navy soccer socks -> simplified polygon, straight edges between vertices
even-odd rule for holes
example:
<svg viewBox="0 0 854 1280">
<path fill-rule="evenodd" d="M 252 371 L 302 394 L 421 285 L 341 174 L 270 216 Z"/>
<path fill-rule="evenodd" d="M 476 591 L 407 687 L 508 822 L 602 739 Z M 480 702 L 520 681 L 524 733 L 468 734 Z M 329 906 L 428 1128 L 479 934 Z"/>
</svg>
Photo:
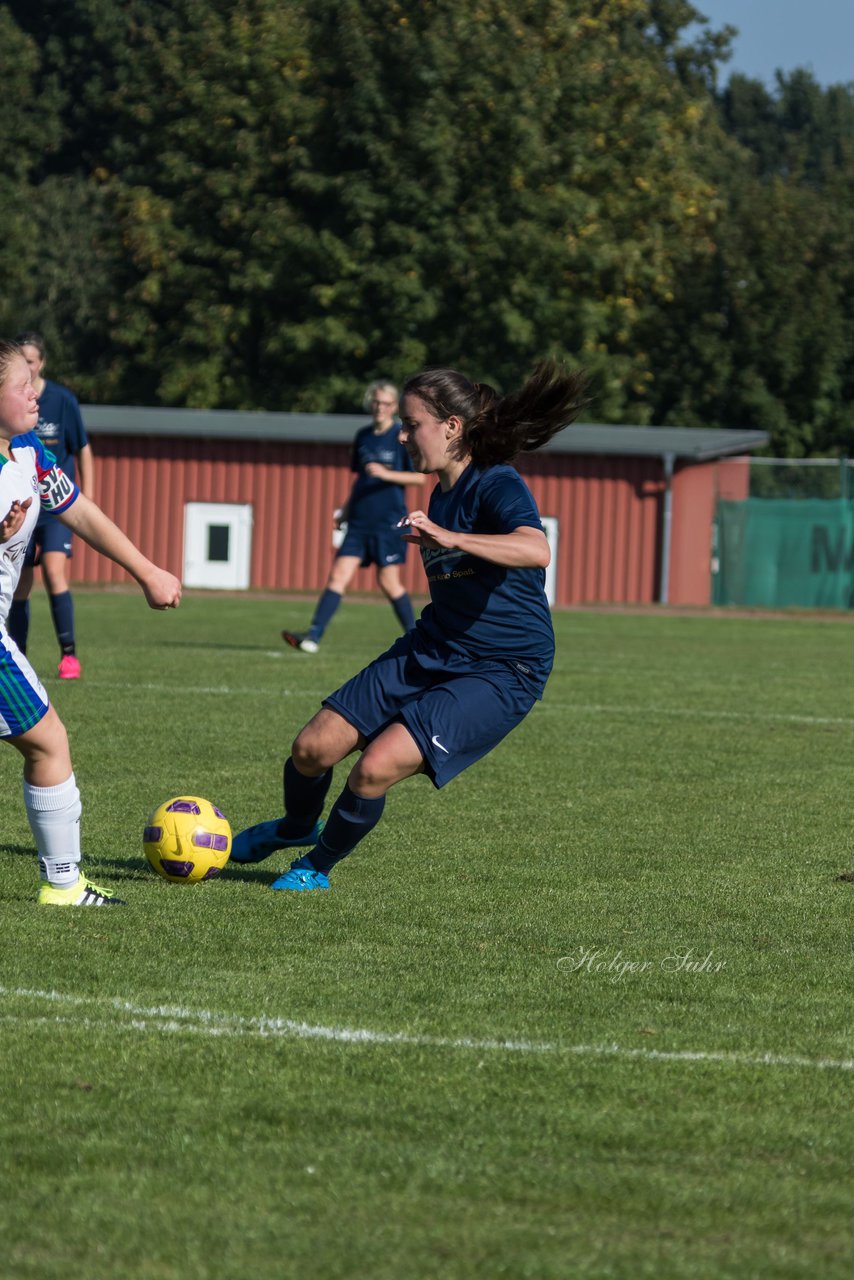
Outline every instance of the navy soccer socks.
<svg viewBox="0 0 854 1280">
<path fill-rule="evenodd" d="M 409 595 L 405 591 L 402 595 L 392 600 L 391 604 L 404 632 L 411 630 L 415 624 L 415 618 L 413 609 Z"/>
<path fill-rule="evenodd" d="M 342 601 L 342 595 L 327 588 L 322 594 L 318 602 L 307 635 L 311 639 L 318 643 Z"/>
<path fill-rule="evenodd" d="M 56 595 L 50 595 L 50 606 L 55 630 L 61 653 L 66 654 L 75 654 L 75 635 L 73 597 L 69 590 Z"/>
<path fill-rule="evenodd" d="M 333 806 L 317 845 L 294 865 L 326 873 L 352 851 L 361 840 L 365 838 L 380 820 L 385 804 L 385 796 L 374 798 L 360 797 L 346 785 Z"/>
<path fill-rule="evenodd" d="M 307 777 L 298 771 L 290 757 L 285 763 L 283 780 L 285 817 L 279 828 L 289 835 L 301 835 L 310 832 L 320 816 L 332 780 L 333 772 L 331 768 L 318 777 Z"/>
</svg>

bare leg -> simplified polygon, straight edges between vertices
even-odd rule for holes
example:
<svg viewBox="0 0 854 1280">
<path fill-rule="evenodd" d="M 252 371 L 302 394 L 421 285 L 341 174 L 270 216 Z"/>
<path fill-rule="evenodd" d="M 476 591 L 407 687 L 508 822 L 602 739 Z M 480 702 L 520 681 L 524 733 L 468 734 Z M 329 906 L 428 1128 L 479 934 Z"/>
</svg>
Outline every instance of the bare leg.
<svg viewBox="0 0 854 1280">
<path fill-rule="evenodd" d="M 325 772 L 354 751 L 364 746 L 364 740 L 356 729 L 338 713 L 324 706 L 299 733 L 292 747 L 292 757 L 300 773 L 309 777 L 316 777 Z"/>
<path fill-rule="evenodd" d="M 120 900 L 91 884 L 80 874 L 80 798 L 72 767 L 66 731 L 54 708 L 50 707 L 40 722 L 25 733 L 8 740 L 24 758 L 24 796 L 27 815 L 37 848 L 42 885 L 38 900 L 41 904 L 64 906 L 95 905 L 118 905 Z"/>
<path fill-rule="evenodd" d="M 375 739 L 365 750 L 351 771 L 348 781 L 351 790 L 367 798 L 378 798 L 385 795 L 393 785 L 424 770 L 424 758 L 406 726 L 400 723 L 394 723 Z"/>
<path fill-rule="evenodd" d="M 24 758 L 24 777 L 26 782 L 35 787 L 51 787 L 61 785 L 73 773 L 67 734 L 64 726 L 52 705 L 38 724 L 24 734 L 8 738 L 9 744 L 17 749 Z"/>
<path fill-rule="evenodd" d="M 333 591 L 341 595 L 345 593 L 361 563 L 359 557 L 351 556 L 337 556 L 333 562 L 325 589 Z"/>
<path fill-rule="evenodd" d="M 68 571 L 69 560 L 64 551 L 49 551 L 43 553 L 40 562 L 44 584 L 49 595 L 54 596 L 62 594 L 69 590 Z"/>
</svg>

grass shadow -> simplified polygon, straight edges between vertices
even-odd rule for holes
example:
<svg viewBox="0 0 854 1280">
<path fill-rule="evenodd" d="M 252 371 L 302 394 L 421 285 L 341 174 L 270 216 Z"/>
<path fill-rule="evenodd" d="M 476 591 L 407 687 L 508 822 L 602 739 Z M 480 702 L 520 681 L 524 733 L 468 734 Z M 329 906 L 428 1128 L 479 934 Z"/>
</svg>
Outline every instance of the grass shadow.
<svg viewBox="0 0 854 1280">
<path fill-rule="evenodd" d="M 285 868 L 281 870 L 247 866 L 228 863 L 219 879 L 236 881 L 249 884 L 271 884 L 282 875 Z"/>
<path fill-rule="evenodd" d="M 156 875 L 146 858 L 136 857 L 126 858 L 110 857 L 97 857 L 98 867 L 108 869 L 112 879 L 134 879 L 140 871 Z M 228 863 L 217 880 L 234 880 L 249 884 L 270 884 L 281 875 L 282 871 L 271 868 L 249 867 Z M 17 847 L 15 851 L 25 852 Z M 31 857 L 34 851 L 29 849 Z"/>
<path fill-rule="evenodd" d="M 98 857 L 96 860 L 93 854 L 93 861 L 97 861 L 99 867 L 110 868 L 118 877 L 127 879 L 132 878 L 131 873 L 142 871 L 150 871 L 151 869 L 146 859 L 137 857 L 128 857 L 124 858 L 114 857 Z"/>
<path fill-rule="evenodd" d="M 36 850 L 35 845 L 23 846 L 16 844 L 0 844 L 0 853 L 8 853 L 20 856 L 32 857 L 36 856 Z"/>
</svg>

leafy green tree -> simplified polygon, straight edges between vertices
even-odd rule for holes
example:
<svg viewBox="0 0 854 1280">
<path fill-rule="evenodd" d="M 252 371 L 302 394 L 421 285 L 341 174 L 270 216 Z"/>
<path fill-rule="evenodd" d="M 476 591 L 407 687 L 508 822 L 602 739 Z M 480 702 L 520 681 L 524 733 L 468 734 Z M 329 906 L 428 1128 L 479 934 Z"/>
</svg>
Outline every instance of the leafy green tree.
<svg viewBox="0 0 854 1280">
<path fill-rule="evenodd" d="M 272 296 L 272 277 L 287 249 L 295 221 L 282 194 L 288 169 L 299 162 L 293 123 L 313 109 L 300 84 L 306 73 L 298 7 L 251 0 L 239 7 L 224 0 L 124 0 L 47 0 L 43 6 L 12 5 L 41 46 L 44 62 L 63 109 L 64 131 L 42 162 L 40 216 L 46 234 L 52 230 L 53 270 L 33 283 L 47 310 L 47 298 L 67 299 L 54 324 L 76 349 L 76 387 L 102 400 L 205 405 L 257 402 L 258 354 L 267 318 L 256 299 Z"/>
<path fill-rule="evenodd" d="M 709 42 L 692 51 L 677 38 L 696 10 L 680 1 L 481 0 L 472 10 L 446 0 L 317 0 L 313 3 L 133 0 L 49 0 L 42 44 L 69 108 L 65 139 L 45 176 L 82 183 L 79 225 L 89 222 L 100 251 L 92 269 L 94 315 L 112 276 L 104 350 L 94 374 L 100 397 L 178 404 L 318 408 L 351 407 L 365 379 L 380 372 L 398 376 L 425 362 L 456 362 L 503 386 L 546 350 L 582 360 L 599 374 L 599 416 L 646 419 L 651 369 L 635 337 L 645 319 L 670 298 L 687 261 L 709 250 L 716 196 L 694 161 L 698 141 L 716 127 L 703 79 L 713 58 Z"/>
<path fill-rule="evenodd" d="M 268 0 L 250 0 L 238 8 L 231 3 L 181 0 L 177 4 L 152 6 L 152 17 L 135 30 L 132 75 L 111 103 L 118 126 L 107 154 L 106 179 L 122 226 L 129 267 L 124 308 L 115 325 L 114 340 L 127 353 L 124 376 L 140 395 L 163 403 L 232 406 L 265 404 L 263 352 L 268 330 L 276 323 L 281 302 L 277 281 L 283 266 L 298 253 L 301 229 L 287 190 L 302 164 L 300 134 L 316 108 L 301 86 L 308 68 L 300 13 Z"/>
<path fill-rule="evenodd" d="M 28 282 L 39 261 L 40 248 L 33 224 L 34 168 L 41 153 L 55 142 L 59 127 L 58 104 L 56 97 L 39 83 L 40 58 L 37 46 L 18 26 L 10 13 L 0 8 L 0 46 L 3 50 L 5 102 L 0 117 L 0 146 L 4 159 L 0 182 L 0 207 L 3 219 L 3 236 L 0 242 L 0 277 L 3 281 L 0 317 L 3 334 L 12 334 L 25 324 Z"/>
<path fill-rule="evenodd" d="M 26 159 L 26 173 L 15 174 L 16 197 L 26 205 L 26 247 L 10 253 L 18 281 L 12 288 L 9 272 L 5 272 L 7 308 L 15 317 L 9 328 L 36 328 L 46 336 L 51 371 L 71 382 L 83 397 L 97 397 L 101 371 L 114 360 L 108 318 L 117 288 L 117 269 L 121 259 L 121 242 L 111 209 L 92 170 L 98 146 L 109 135 L 110 123 L 101 89 L 113 60 L 110 50 L 120 51 L 118 7 L 113 0 L 68 3 L 46 0 L 38 6 L 14 0 L 0 9 L 0 20 L 21 29 L 17 38 L 27 53 L 17 58 L 13 44 L 3 38 L 4 51 L 19 76 L 28 75 L 28 90 L 14 88 L 1 125 L 15 135 L 15 158 Z M 9 200 L 3 199 L 5 228 L 9 227 Z"/>
<path fill-rule="evenodd" d="M 806 72 L 780 78 L 775 93 L 738 76 L 716 97 L 717 68 L 727 54 L 732 29 L 685 36 L 700 14 L 687 0 L 483 0 L 471 7 L 439 0 L 126 0 L 49 0 L 37 7 L 16 0 L 5 8 L 20 28 L 19 99 L 27 107 L 35 82 L 49 108 L 38 122 L 39 139 L 1 199 L 12 222 L 28 204 L 24 249 L 8 253 L 32 322 L 44 328 L 80 391 L 92 398 L 194 406 L 311 409 L 351 409 L 369 376 L 401 376 L 424 363 L 455 363 L 504 387 L 547 351 L 584 364 L 595 374 L 595 415 L 603 420 L 703 422 L 767 427 L 782 452 L 844 447 L 851 394 L 851 91 L 820 89 Z"/>
<path fill-rule="evenodd" d="M 110 332 L 110 316 L 114 307 L 115 289 L 121 262 L 121 247 L 106 196 L 96 183 L 78 177 L 52 175 L 33 187 L 29 204 L 30 247 L 36 255 L 16 295 L 17 327 L 33 328 L 44 334 L 48 352 L 48 373 L 70 383 L 78 395 L 88 400 L 100 399 L 104 372 L 115 358 Z"/>
<path fill-rule="evenodd" d="M 844 370 L 849 359 L 851 330 L 846 313 L 846 272 L 839 271 L 838 252 L 841 235 L 850 242 L 850 223 L 842 228 L 825 200 L 812 191 L 776 179 L 767 183 L 746 172 L 737 187 L 731 175 L 727 206 L 718 225 L 715 256 L 684 281 L 667 321 L 663 316 L 652 342 L 656 369 L 656 420 L 691 425 L 715 425 L 769 430 L 774 453 L 799 457 L 829 448 L 852 414 L 844 396 Z"/>
<path fill-rule="evenodd" d="M 836 85 L 823 89 L 808 70 L 798 69 L 787 75 L 777 73 L 777 89 L 773 94 L 760 82 L 741 75 L 734 75 L 720 98 L 721 116 L 727 132 L 747 149 L 760 176 L 782 176 L 800 184 L 807 184 L 821 190 L 834 174 L 851 169 L 854 146 L 854 94 L 850 86 Z"/>
<path fill-rule="evenodd" d="M 842 85 L 824 92 L 807 72 L 779 77 L 774 95 L 757 82 L 734 76 L 720 100 L 722 116 L 735 142 L 710 155 L 708 171 L 722 200 L 712 254 L 684 276 L 671 308 L 661 310 L 649 339 L 656 376 L 652 392 L 657 420 L 760 428 L 770 431 L 772 451 L 794 457 L 849 448 L 854 418 L 852 403 L 854 201 L 854 97 Z"/>
<path fill-rule="evenodd" d="M 639 12 L 639 23 L 645 34 L 656 46 L 685 83 L 695 88 L 714 90 L 721 64 L 731 56 L 733 39 L 737 34 L 737 27 L 730 23 L 719 29 L 713 28 L 702 10 L 705 6 L 701 0 L 649 0 L 645 12 Z"/>
<path fill-rule="evenodd" d="M 302 309 L 279 330 L 283 361 L 294 347 L 312 376 L 299 401 L 311 408 L 332 367 L 344 370 L 351 403 L 356 371 L 404 373 L 421 362 L 455 362 L 504 386 L 547 349 L 584 361 L 600 373 L 597 409 L 604 416 L 643 415 L 648 363 L 631 339 L 640 316 L 671 290 L 690 246 L 708 242 L 710 189 L 692 165 L 692 148 L 704 128 L 715 128 L 710 102 L 691 95 L 669 65 L 665 50 L 648 36 L 648 4 L 605 0 L 599 5 L 486 0 L 470 10 L 444 0 L 394 5 L 348 2 L 312 6 L 312 36 L 322 108 L 310 141 L 303 219 L 325 249 L 325 261 L 309 254 L 309 273 L 301 284 Z"/>
</svg>

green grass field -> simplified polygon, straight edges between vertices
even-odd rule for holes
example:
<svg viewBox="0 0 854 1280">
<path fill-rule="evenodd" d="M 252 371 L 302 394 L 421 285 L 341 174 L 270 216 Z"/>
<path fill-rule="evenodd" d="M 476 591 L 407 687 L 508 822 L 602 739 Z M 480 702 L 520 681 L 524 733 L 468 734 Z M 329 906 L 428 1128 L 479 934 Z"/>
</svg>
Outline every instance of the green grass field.
<svg viewBox="0 0 854 1280">
<path fill-rule="evenodd" d="M 76 593 L 83 681 L 61 685 L 43 592 L 35 601 L 31 653 L 69 729 L 84 806 L 86 869 L 128 900 L 125 909 L 80 911 L 37 908 L 35 857 L 20 795 L 19 759 L 5 749 L 2 842 L 2 1169 L 0 1271 L 7 1280 L 398 1280 L 495 1278 L 847 1277 L 851 1274 L 852 909 L 851 771 L 854 724 L 854 629 L 823 619 L 557 613 L 558 661 L 544 702 L 496 752 L 439 794 L 421 777 L 392 791 L 381 826 L 334 875 L 330 894 L 280 895 L 267 888 L 287 857 L 192 888 L 162 882 L 142 859 L 141 832 L 150 808 L 173 794 L 198 793 L 216 801 L 236 829 L 281 811 L 281 764 L 294 734 L 329 691 L 394 637 L 392 612 L 380 604 L 347 601 L 316 658 L 283 649 L 278 631 L 305 623 L 311 602 L 189 595 L 176 615 L 151 614 L 135 594 Z"/>
</svg>

